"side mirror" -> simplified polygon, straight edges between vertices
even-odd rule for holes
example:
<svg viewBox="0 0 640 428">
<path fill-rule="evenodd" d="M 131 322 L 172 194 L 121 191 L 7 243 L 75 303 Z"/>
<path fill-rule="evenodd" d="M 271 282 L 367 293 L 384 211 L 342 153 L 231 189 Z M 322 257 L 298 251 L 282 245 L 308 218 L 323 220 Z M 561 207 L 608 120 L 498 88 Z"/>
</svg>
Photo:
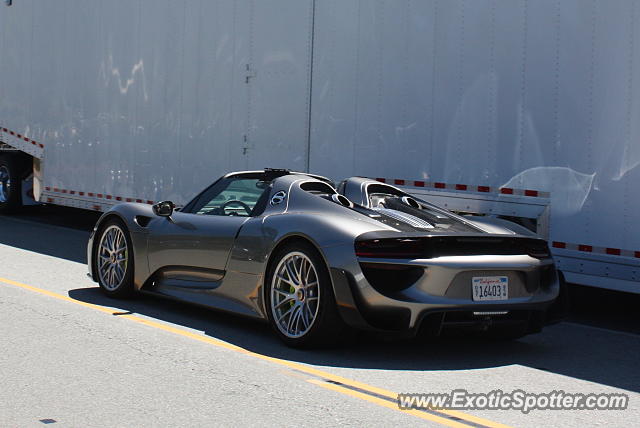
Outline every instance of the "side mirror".
<svg viewBox="0 0 640 428">
<path fill-rule="evenodd" d="M 161 217 L 170 217 L 173 213 L 175 209 L 175 204 L 170 201 L 163 201 L 155 204 L 152 207 L 154 214 Z"/>
</svg>

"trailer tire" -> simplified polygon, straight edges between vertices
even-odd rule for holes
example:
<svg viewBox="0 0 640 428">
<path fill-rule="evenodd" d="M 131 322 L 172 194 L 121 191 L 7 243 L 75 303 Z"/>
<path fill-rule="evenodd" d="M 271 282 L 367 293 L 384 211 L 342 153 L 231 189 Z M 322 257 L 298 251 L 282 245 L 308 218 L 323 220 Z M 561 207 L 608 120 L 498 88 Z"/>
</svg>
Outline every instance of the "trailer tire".
<svg viewBox="0 0 640 428">
<path fill-rule="evenodd" d="M 12 213 L 18 211 L 22 206 L 22 181 L 28 170 L 30 157 L 21 153 L 8 153 L 4 154 L 0 154 L 0 214 Z"/>
</svg>

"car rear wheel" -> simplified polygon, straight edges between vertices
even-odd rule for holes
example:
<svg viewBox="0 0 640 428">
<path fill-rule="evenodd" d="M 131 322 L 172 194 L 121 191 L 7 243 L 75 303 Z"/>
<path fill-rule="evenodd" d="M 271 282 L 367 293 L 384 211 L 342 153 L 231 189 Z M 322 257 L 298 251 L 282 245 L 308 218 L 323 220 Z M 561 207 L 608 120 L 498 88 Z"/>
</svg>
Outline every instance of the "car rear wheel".
<svg viewBox="0 0 640 428">
<path fill-rule="evenodd" d="M 287 345 L 295 347 L 310 347 L 330 344 L 335 342 L 344 326 L 337 309 L 328 270 L 319 254 L 311 245 L 303 242 L 296 242 L 279 249 L 272 259 L 266 281 L 268 310 L 269 319 L 276 333 Z"/>
<path fill-rule="evenodd" d="M 121 221 L 114 219 L 107 222 L 101 230 L 95 252 L 94 263 L 94 267 L 100 288 L 107 295 L 113 297 L 128 297 L 132 294 L 134 289 L 133 282 L 133 276 L 134 268 L 132 246 L 130 237 L 126 228 Z"/>
</svg>

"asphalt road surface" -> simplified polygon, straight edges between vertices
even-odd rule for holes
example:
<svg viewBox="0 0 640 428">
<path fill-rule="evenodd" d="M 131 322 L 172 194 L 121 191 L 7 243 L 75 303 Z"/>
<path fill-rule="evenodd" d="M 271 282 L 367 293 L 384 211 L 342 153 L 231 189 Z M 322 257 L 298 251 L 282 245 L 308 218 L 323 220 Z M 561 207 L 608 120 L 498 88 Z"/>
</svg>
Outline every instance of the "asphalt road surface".
<svg viewBox="0 0 640 428">
<path fill-rule="evenodd" d="M 433 342 L 401 341 L 365 334 L 338 348 L 309 351 L 291 350 L 280 343 L 265 324 L 218 312 L 149 297 L 121 301 L 105 298 L 86 276 L 85 244 L 97 214 L 54 207 L 32 207 L 20 217 L 0 217 L 0 427 L 64 427 L 349 426 L 560 426 L 567 427 L 635 425 L 640 418 L 640 340 L 636 297 L 574 289 L 574 297 L 608 303 L 606 309 L 588 302 L 576 305 L 571 320 L 547 328 L 544 332 L 509 343 L 457 340 Z M 562 390 L 568 393 L 625 393 L 630 397 L 627 410 L 534 410 L 526 414 L 518 410 L 401 411 L 395 403 L 396 394 L 448 392 L 460 389 L 476 393 L 523 390 L 534 394 Z"/>
</svg>

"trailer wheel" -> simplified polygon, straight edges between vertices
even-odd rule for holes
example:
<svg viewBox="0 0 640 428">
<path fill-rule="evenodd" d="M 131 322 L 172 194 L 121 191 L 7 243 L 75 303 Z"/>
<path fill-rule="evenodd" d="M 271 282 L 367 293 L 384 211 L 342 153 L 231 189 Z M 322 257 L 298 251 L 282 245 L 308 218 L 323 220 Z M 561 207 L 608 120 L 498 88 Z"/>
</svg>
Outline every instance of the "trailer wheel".
<svg viewBox="0 0 640 428">
<path fill-rule="evenodd" d="M 28 165 L 23 155 L 10 153 L 10 154 L 0 154 L 0 214 L 10 213 L 19 210 L 22 206 L 21 187 L 23 177 L 28 169 Z"/>
</svg>

